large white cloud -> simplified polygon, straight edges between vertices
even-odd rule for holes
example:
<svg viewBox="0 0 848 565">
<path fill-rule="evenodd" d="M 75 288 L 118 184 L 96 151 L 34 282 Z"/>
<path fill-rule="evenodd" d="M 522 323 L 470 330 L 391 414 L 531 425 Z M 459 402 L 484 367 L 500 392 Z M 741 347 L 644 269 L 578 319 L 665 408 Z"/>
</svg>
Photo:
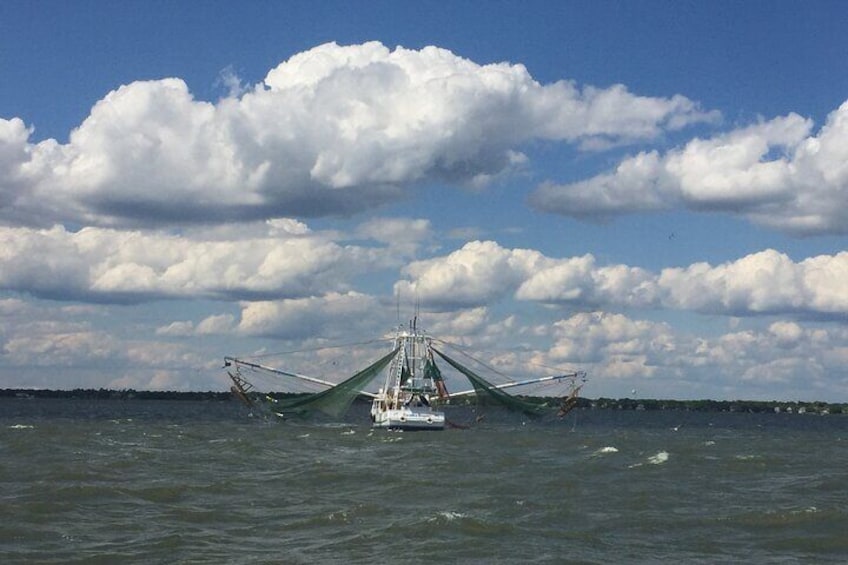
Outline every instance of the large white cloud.
<svg viewBox="0 0 848 565">
<path fill-rule="evenodd" d="M 757 223 L 792 233 L 811 234 L 848 232 L 848 123 L 848 100 L 828 116 L 826 122 L 816 135 L 812 135 L 812 122 L 795 114 L 780 117 L 709 139 L 696 139 L 663 155 L 656 151 L 644 152 L 620 162 L 614 170 L 589 179 L 566 185 L 542 184 L 531 196 L 530 201 L 537 209 L 577 217 L 604 217 L 646 210 L 658 210 L 681 207 L 697 210 L 723 211 L 744 216 Z"/>
<path fill-rule="evenodd" d="M 736 261 L 714 266 L 703 263 L 694 264 L 684 269 L 678 268 L 664 269 L 657 280 L 664 292 L 664 302 L 667 306 L 702 312 L 733 314 L 785 313 L 789 312 L 807 315 L 848 315 L 848 290 L 842 282 L 848 274 L 848 252 L 812 257 L 795 263 L 786 255 L 773 250 L 767 250 L 741 258 Z"/>
<path fill-rule="evenodd" d="M 313 297 L 352 291 L 358 276 L 398 266 L 417 252 L 418 234 L 428 234 L 427 222 L 389 219 L 384 231 L 373 221 L 361 226 L 359 237 L 371 236 L 377 245 L 352 245 L 335 241 L 341 234 L 312 233 L 301 223 L 279 220 L 246 231 L 230 241 L 227 229 L 190 232 L 178 236 L 165 233 L 88 228 L 73 233 L 60 226 L 45 230 L 0 227 L 0 290 L 20 292 L 40 297 L 103 303 L 140 302 L 165 298 L 211 298 L 231 301 Z M 784 314 L 836 319 L 848 313 L 848 252 L 793 261 L 788 255 L 770 249 L 717 265 L 700 263 L 653 272 L 627 264 L 599 264 L 593 255 L 556 259 L 530 249 L 507 249 L 492 241 L 473 241 L 446 255 L 411 262 L 402 268 L 403 279 L 395 282 L 394 294 L 405 301 L 416 300 L 433 310 L 484 307 L 509 298 L 583 310 L 663 308 L 737 316 Z M 413 233 L 398 246 L 379 241 L 407 225 Z M 207 322 L 205 331 L 222 323 Z M 171 328 L 174 333 L 194 329 Z"/>
<path fill-rule="evenodd" d="M 501 298 L 511 292 L 534 270 L 551 262 L 537 251 L 521 249 L 506 249 L 492 241 L 473 241 L 446 256 L 411 263 L 402 270 L 408 279 L 395 284 L 395 293 L 404 296 L 415 296 L 430 307 L 464 307 L 481 306 Z"/>
<path fill-rule="evenodd" d="M 599 266 L 591 253 L 583 256 L 554 261 L 548 267 L 533 271 L 527 279 L 523 281 L 516 291 L 515 296 L 521 300 L 530 300 L 548 303 L 572 303 L 586 305 L 620 304 L 636 307 L 651 307 L 657 303 L 658 290 L 652 275 L 642 268 L 623 265 Z"/>
<path fill-rule="evenodd" d="M 696 397 L 701 390 L 720 398 L 822 399 L 822 390 L 845 392 L 848 331 L 843 327 L 804 326 L 792 321 L 775 321 L 765 328 L 734 331 L 714 336 L 702 336 L 661 323 L 602 312 L 586 312 L 563 319 L 553 325 L 553 345 L 546 351 L 540 351 L 538 361 L 553 364 L 567 363 L 590 369 L 591 387 L 599 395 L 634 388 L 638 394 L 653 398 Z"/>
<path fill-rule="evenodd" d="M 671 308 L 706 313 L 744 316 L 791 313 L 802 316 L 829 317 L 848 315 L 848 288 L 842 283 L 848 276 L 848 252 L 812 257 L 796 262 L 786 255 L 774 250 L 765 250 L 719 265 L 696 263 L 684 268 L 667 268 L 658 273 L 627 265 L 598 265 L 593 255 L 570 258 L 550 258 L 534 250 L 504 248 L 492 241 L 474 241 L 445 256 L 410 263 L 403 271 L 406 278 L 396 283 L 395 289 L 399 294 L 419 297 L 425 304 L 447 308 L 482 306 L 506 298 L 562 305 L 578 309 L 611 308 Z"/>
<path fill-rule="evenodd" d="M 606 363 L 619 370 L 615 376 L 634 375 L 649 376 L 657 369 L 648 362 L 649 355 L 655 355 L 658 349 L 666 352 L 674 347 L 671 328 L 665 324 L 631 319 L 623 315 L 598 312 L 585 312 L 554 323 L 555 342 L 548 352 L 549 357 L 555 362 L 566 362 L 584 364 Z M 608 367 L 607 373 L 609 376 L 613 369 Z"/>
<path fill-rule="evenodd" d="M 174 235 L 158 232 L 126 231 L 89 227 L 73 233 L 60 226 L 42 230 L 26 228 L 0 228 L 0 289 L 23 292 L 42 297 L 87 300 L 97 302 L 132 302 L 158 298 L 199 298 L 248 299 L 311 296 L 329 291 L 347 291 L 354 276 L 390 265 L 399 258 L 385 248 L 341 245 L 319 234 L 289 233 L 283 228 L 299 231 L 303 224 L 288 225 L 283 221 L 275 221 L 253 234 L 232 239 L 217 239 L 213 233 Z"/>
<path fill-rule="evenodd" d="M 257 301 L 244 304 L 238 329 L 243 334 L 269 336 L 285 339 L 304 339 L 318 335 L 326 337 L 331 336 L 357 335 L 356 330 L 363 323 L 371 323 L 379 309 L 376 298 L 353 291 L 345 293 L 329 293 L 323 296 L 272 301 Z"/>
<path fill-rule="evenodd" d="M 436 179 L 468 185 L 484 181 L 523 161 L 519 148 L 525 141 L 540 139 L 599 145 L 651 138 L 666 130 L 716 118 L 685 97 L 657 98 L 636 96 L 620 85 L 604 89 L 577 86 L 566 80 L 542 86 L 520 64 L 503 63 L 480 65 L 437 47 L 392 50 L 374 42 L 354 46 L 323 45 L 296 55 L 269 72 L 264 82 L 240 95 L 214 103 L 197 100 L 179 78 L 134 82 L 116 89 L 98 101 L 65 145 L 52 140 L 31 143 L 32 130 L 19 119 L 0 120 L 0 216 L 8 223 L 50 224 L 70 221 L 88 225 L 265 218 L 289 215 L 313 216 L 359 211 L 397 197 L 407 184 Z"/>
</svg>

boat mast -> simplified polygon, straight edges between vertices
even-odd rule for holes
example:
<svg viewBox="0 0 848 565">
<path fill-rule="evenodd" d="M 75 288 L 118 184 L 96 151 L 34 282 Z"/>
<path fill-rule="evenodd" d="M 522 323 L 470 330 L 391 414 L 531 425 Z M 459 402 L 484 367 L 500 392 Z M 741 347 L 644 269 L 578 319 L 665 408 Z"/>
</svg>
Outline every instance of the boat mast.
<svg viewBox="0 0 848 565">
<path fill-rule="evenodd" d="M 393 408 L 398 405 L 404 366 L 406 362 L 406 356 L 405 333 L 399 325 L 394 342 L 394 348 L 398 350 L 392 365 L 386 379 L 385 388 L 385 393 L 389 407 Z"/>
</svg>

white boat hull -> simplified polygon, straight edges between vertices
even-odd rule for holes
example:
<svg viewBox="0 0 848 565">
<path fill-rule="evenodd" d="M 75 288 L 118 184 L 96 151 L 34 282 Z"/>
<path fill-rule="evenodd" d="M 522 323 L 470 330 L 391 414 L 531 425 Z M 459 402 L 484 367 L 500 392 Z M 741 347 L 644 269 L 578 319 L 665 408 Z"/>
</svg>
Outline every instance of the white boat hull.
<svg viewBox="0 0 848 565">
<path fill-rule="evenodd" d="M 386 429 L 415 431 L 418 430 L 443 430 L 445 426 L 445 418 L 444 413 L 435 411 L 428 408 L 411 408 L 405 407 L 398 409 L 389 409 L 376 411 L 372 412 L 373 427 Z"/>
</svg>

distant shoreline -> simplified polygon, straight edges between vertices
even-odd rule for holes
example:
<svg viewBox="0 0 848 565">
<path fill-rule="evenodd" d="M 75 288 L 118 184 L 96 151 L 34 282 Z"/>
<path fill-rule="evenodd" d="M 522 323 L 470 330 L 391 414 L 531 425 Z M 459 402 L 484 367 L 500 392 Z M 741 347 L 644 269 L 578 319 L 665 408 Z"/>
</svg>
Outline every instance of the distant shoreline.
<svg viewBox="0 0 848 565">
<path fill-rule="evenodd" d="M 765 413 L 822 414 L 848 414 L 848 403 L 828 403 L 820 401 L 777 401 L 735 400 L 731 401 L 707 400 L 632 399 L 628 398 L 617 399 L 603 398 L 593 399 L 580 397 L 576 407 L 584 409 L 604 409 L 646 411 L 664 410 L 675 411 Z M 102 400 L 151 400 L 206 401 L 223 402 L 235 399 L 230 391 L 151 391 L 96 389 L 55 390 L 49 389 L 0 389 L 0 398 L 32 399 L 37 398 Z M 540 402 L 547 402 L 554 405 L 560 400 L 553 398 L 532 398 Z M 270 393 L 274 396 L 286 396 L 278 393 Z"/>
</svg>

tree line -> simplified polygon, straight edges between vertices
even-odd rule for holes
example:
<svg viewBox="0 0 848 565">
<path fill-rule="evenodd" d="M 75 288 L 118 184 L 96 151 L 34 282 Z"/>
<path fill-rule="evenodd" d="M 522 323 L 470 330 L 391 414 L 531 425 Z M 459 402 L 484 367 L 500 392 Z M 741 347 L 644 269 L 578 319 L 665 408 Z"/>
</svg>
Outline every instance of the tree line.
<svg viewBox="0 0 848 565">
<path fill-rule="evenodd" d="M 648 411 L 663 410 L 693 411 L 700 412 L 735 412 L 758 413 L 771 412 L 805 414 L 848 414 L 848 403 L 829 403 L 818 401 L 777 401 L 739 400 L 727 401 L 706 399 L 702 400 L 632 399 L 599 398 L 595 399 L 579 397 L 575 408 L 585 409 L 644 410 Z M 157 391 L 126 389 L 122 390 L 104 389 L 77 389 L 64 390 L 38 389 L 0 389 L 0 398 L 43 398 L 66 399 L 133 400 L 229 401 L 234 397 L 229 391 Z M 526 400 L 556 406 L 562 399 L 556 398 L 523 397 Z M 281 396 L 278 392 L 272 396 Z"/>
</svg>

